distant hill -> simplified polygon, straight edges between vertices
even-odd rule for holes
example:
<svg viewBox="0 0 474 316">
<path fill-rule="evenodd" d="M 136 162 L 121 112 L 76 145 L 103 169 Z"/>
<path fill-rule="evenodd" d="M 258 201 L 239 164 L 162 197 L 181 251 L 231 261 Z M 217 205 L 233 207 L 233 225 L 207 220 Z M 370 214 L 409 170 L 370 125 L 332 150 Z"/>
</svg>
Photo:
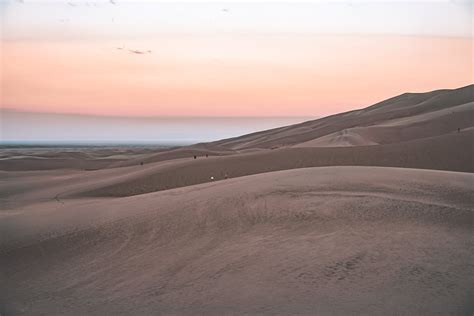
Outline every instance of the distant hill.
<svg viewBox="0 0 474 316">
<path fill-rule="evenodd" d="M 265 149 L 285 147 L 334 147 L 383 144 L 395 143 L 429 137 L 437 136 L 474 127 L 474 84 L 460 88 L 451 90 L 444 89 L 425 93 L 406 93 L 378 103 L 363 109 L 338 114 L 319 119 L 297 124 L 218 141 L 208 144 L 223 148 L 237 150 L 256 148 Z"/>
</svg>

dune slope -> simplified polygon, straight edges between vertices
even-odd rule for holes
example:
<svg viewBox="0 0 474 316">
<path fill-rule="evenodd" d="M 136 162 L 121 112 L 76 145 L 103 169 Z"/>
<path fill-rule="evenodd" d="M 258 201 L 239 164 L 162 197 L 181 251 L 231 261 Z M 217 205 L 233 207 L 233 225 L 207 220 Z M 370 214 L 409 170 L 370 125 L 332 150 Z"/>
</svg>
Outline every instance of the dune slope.
<svg viewBox="0 0 474 316">
<path fill-rule="evenodd" d="M 329 167 L 281 171 L 131 197 L 111 199 L 65 199 L 63 204 L 52 201 L 35 204 L 12 213 L 0 221 L 0 230 L 10 237 L 2 241 L 0 263 L 4 270 L 2 285 L 2 314 L 48 315 L 71 314 L 77 315 L 128 314 L 301 314 L 471 314 L 474 310 L 469 294 L 473 282 L 465 276 L 473 274 L 471 228 L 474 174 L 407 169 L 364 167 Z"/>
<path fill-rule="evenodd" d="M 92 184 L 84 190 L 75 191 L 75 194 L 90 196 L 129 196 L 197 184 L 211 181 L 211 176 L 216 180 L 225 180 L 226 176 L 231 178 L 260 173 L 297 168 L 328 166 L 382 166 L 474 172 L 474 142 L 474 130 L 450 134 L 431 138 L 425 138 L 403 143 L 373 146 L 366 146 L 331 148 L 286 148 L 255 153 L 206 158 L 182 160 L 145 173 L 135 173 L 118 181 L 96 185 Z"/>
<path fill-rule="evenodd" d="M 384 128 L 388 133 L 375 132 L 369 134 L 379 139 L 375 140 L 368 139 L 366 144 L 377 143 L 390 143 L 411 140 L 424 137 L 431 137 L 455 131 L 459 128 L 464 129 L 474 126 L 474 85 L 451 90 L 440 90 L 424 93 L 406 93 L 360 110 L 342 113 L 303 123 L 218 141 L 213 144 L 233 149 L 286 147 L 317 140 L 319 138 L 335 133 L 339 133 L 347 129 L 373 127 L 389 122 L 417 116 L 418 122 L 410 121 L 409 132 L 402 123 L 389 129 Z M 330 141 L 315 142 L 317 146 L 343 146 L 348 145 L 347 139 L 342 139 L 341 143 Z M 364 145 L 364 141 L 358 140 L 351 144 L 349 140 L 349 145 Z M 432 118 L 424 121 L 423 117 Z M 439 116 L 430 114 L 438 112 Z"/>
</svg>

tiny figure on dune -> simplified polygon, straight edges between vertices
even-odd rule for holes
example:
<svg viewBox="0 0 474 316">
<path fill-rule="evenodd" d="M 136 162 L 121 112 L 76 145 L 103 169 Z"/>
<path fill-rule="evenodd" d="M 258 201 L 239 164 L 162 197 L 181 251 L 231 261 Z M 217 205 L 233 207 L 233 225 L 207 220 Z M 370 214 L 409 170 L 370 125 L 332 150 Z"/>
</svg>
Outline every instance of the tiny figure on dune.
<svg viewBox="0 0 474 316">
<path fill-rule="evenodd" d="M 214 181 L 214 177 L 212 175 L 210 178 L 211 181 Z"/>
<path fill-rule="evenodd" d="M 194 159 L 197 159 L 197 157 L 198 156 L 194 155 Z"/>
<path fill-rule="evenodd" d="M 206 158 L 208 158 L 208 154 L 206 154 Z"/>
<path fill-rule="evenodd" d="M 140 164 L 142 167 L 144 163 L 142 162 L 140 162 Z"/>
<path fill-rule="evenodd" d="M 460 128 L 457 128 L 457 132 L 460 133 Z"/>
</svg>

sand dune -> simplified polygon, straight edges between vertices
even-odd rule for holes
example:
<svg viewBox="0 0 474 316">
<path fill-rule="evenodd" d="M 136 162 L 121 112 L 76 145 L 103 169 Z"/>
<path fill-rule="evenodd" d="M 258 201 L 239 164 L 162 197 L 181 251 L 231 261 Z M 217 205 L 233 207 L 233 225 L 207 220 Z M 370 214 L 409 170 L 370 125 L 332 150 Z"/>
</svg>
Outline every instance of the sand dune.
<svg viewBox="0 0 474 316">
<path fill-rule="evenodd" d="M 371 139 L 371 128 L 359 128 L 355 128 L 345 129 L 341 131 L 333 133 L 308 141 L 298 144 L 294 145 L 294 147 L 336 147 L 359 146 L 363 146 L 376 145 L 380 144 Z"/>
<path fill-rule="evenodd" d="M 0 220 L 0 231 L 9 237 L 3 240 L 1 264 L 4 269 L 3 304 L 5 314 L 47 315 L 70 314 L 151 314 L 159 312 L 166 314 L 351 314 L 470 314 L 473 309 L 469 295 L 473 283 L 466 276 L 473 273 L 472 256 L 471 217 L 473 175 L 462 173 L 367 167 L 331 167 L 294 170 L 269 173 L 133 197 L 114 199 L 65 199 L 63 205 L 52 200 L 19 210 Z"/>
<path fill-rule="evenodd" d="M 214 144 L 233 149 L 286 147 L 313 141 L 321 137 L 353 128 L 371 127 L 398 120 L 415 117 L 414 121 L 407 121 L 412 124 L 409 131 L 405 131 L 401 125 L 397 128 L 392 126 L 388 139 L 375 140 L 367 139 L 366 142 L 389 143 L 411 140 L 418 138 L 435 136 L 455 131 L 459 128 L 463 129 L 474 126 L 474 111 L 472 102 L 474 102 L 474 84 L 457 89 L 451 90 L 441 90 L 425 93 L 407 93 L 381 102 L 364 109 L 333 115 L 320 119 L 303 123 L 219 141 Z M 361 140 L 352 137 L 356 146 Z M 422 117 L 429 118 L 430 124 Z M 348 141 L 342 138 L 343 144 Z M 371 135 L 378 136 L 374 131 Z M 438 112 L 434 115 L 429 114 L 433 112 Z M 444 118 L 437 117 L 437 115 L 444 116 Z M 327 140 L 321 144 L 327 144 Z"/>
<path fill-rule="evenodd" d="M 474 144 L 472 140 L 474 136 L 474 130 L 466 132 L 421 139 L 403 143 L 374 146 L 370 146 L 331 148 L 285 148 L 277 150 L 245 154 L 205 158 L 197 160 L 185 159 L 175 163 L 169 163 L 153 171 L 133 175 L 129 177 L 123 177 L 123 182 L 117 181 L 111 184 L 100 187 L 96 186 L 80 194 L 90 196 L 126 196 L 140 194 L 196 184 L 210 182 L 211 176 L 216 180 L 223 180 L 226 176 L 231 178 L 253 174 L 289 169 L 320 166 L 341 166 L 345 165 L 402 167 L 474 172 Z"/>
<path fill-rule="evenodd" d="M 5 315 L 41 315 L 166 314 L 179 315 L 266 314 L 333 315 L 362 314 L 471 315 L 474 311 L 471 298 L 473 269 L 472 208 L 474 204 L 474 85 L 458 89 L 404 94 L 363 109 L 304 123 L 219 141 L 177 148 L 87 148 L 79 150 L 68 148 L 25 148 L 4 150 L 0 155 L 0 282 L 0 314 Z"/>
<path fill-rule="evenodd" d="M 108 167 L 116 167 L 129 166 L 136 165 L 142 163 L 147 164 L 157 162 L 182 158 L 198 157 L 215 156 L 222 156 L 236 153 L 235 151 L 222 148 L 220 148 L 217 146 L 205 146 L 205 144 L 200 145 L 196 145 L 179 148 L 156 153 L 142 157 L 119 162 L 115 164 L 112 164 Z"/>
<path fill-rule="evenodd" d="M 1 148 L 0 159 L 0 170 L 15 171 L 48 170 L 60 169 L 91 170 L 101 169 L 120 165 L 120 162 L 140 161 L 152 155 L 158 154 L 164 151 L 169 151 L 169 148 L 161 146 L 151 146 L 147 147 L 133 146 L 85 146 L 65 147 L 59 146 L 53 146 L 39 147 L 27 146 L 13 147 L 5 146 Z"/>
<path fill-rule="evenodd" d="M 312 140 L 297 144 L 293 147 L 329 147 L 360 146 L 395 143 L 422 138 L 436 136 L 451 133 L 459 128 L 461 130 L 466 130 L 474 125 L 474 102 L 468 103 L 448 108 L 412 116 L 385 121 L 370 126 L 362 127 L 354 127 L 326 135 Z"/>
<path fill-rule="evenodd" d="M 297 168 L 343 165 L 348 166 L 384 166 L 474 172 L 474 142 L 474 130 L 469 130 L 459 133 L 455 133 L 401 143 L 374 146 L 334 147 L 286 148 L 231 155 L 202 157 L 195 160 L 191 157 L 117 168 L 109 168 L 93 171 L 51 170 L 45 171 L 0 171 L 0 203 L 5 208 L 18 207 L 45 201 L 52 201 L 70 196 L 119 197 L 135 195 L 210 182 L 212 177 L 217 181 L 254 174 Z"/>
</svg>

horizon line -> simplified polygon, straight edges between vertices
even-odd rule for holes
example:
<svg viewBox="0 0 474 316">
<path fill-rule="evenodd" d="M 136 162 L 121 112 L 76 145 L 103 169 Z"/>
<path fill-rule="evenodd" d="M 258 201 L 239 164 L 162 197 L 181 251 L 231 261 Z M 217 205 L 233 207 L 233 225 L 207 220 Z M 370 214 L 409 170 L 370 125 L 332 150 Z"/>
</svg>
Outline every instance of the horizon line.
<svg viewBox="0 0 474 316">
<path fill-rule="evenodd" d="M 312 115 L 308 114 L 304 115 L 286 115 L 274 116 L 276 115 L 267 116 L 245 115 L 229 116 L 197 115 L 188 116 L 186 115 L 152 115 L 148 116 L 142 115 L 121 115 L 99 114 L 84 113 L 70 112 L 57 112 L 39 111 L 20 109 L 12 108 L 8 107 L 0 108 L 0 112 L 12 112 L 34 114 L 64 115 L 79 116 L 96 117 L 113 118 L 142 119 L 165 118 L 176 118 L 183 119 L 190 118 L 188 119 L 197 118 L 221 118 L 225 119 L 242 118 L 304 118 L 321 117 L 321 115 Z"/>
</svg>

